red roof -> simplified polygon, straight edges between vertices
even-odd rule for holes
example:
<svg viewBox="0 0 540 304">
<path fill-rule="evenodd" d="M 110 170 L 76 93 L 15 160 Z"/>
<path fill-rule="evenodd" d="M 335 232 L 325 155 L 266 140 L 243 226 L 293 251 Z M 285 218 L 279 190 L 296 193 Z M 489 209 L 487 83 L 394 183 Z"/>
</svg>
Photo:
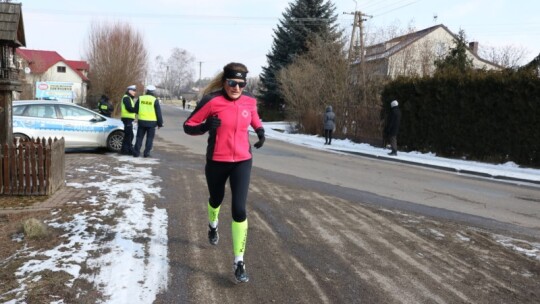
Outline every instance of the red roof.
<svg viewBox="0 0 540 304">
<path fill-rule="evenodd" d="M 82 61 L 78 61 L 66 60 L 60 55 L 55 51 L 30 50 L 30 49 L 17 48 L 16 53 L 28 63 L 28 66 L 34 74 L 40 74 L 44 73 L 51 67 L 55 64 L 59 62 L 63 62 L 68 66 L 76 73 L 80 76 L 83 81 L 90 81 L 82 72 L 84 70 L 88 71 L 89 67 L 88 62 Z"/>
<path fill-rule="evenodd" d="M 77 70 L 84 70 L 88 71 L 89 69 L 89 64 L 85 61 L 79 61 L 67 60 L 66 63 Z"/>
</svg>

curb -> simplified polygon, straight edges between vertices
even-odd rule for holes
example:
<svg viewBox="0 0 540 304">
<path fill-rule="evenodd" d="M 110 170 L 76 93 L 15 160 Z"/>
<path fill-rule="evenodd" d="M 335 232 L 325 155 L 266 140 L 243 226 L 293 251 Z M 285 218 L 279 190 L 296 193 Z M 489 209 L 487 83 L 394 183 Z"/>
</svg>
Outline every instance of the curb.
<svg viewBox="0 0 540 304">
<path fill-rule="evenodd" d="M 498 175 L 492 175 L 487 173 L 479 172 L 468 170 L 460 170 L 450 167 L 435 165 L 428 164 L 400 159 L 395 157 L 384 156 L 352 151 L 347 151 L 336 149 L 329 149 L 331 150 L 340 152 L 350 154 L 361 156 L 369 158 L 378 159 L 396 162 L 417 166 L 425 167 L 443 171 L 451 172 L 481 177 L 494 179 L 494 180 L 514 182 L 531 183 L 536 185 L 540 185 L 540 181 L 537 181 L 525 179 L 511 177 Z"/>
</svg>

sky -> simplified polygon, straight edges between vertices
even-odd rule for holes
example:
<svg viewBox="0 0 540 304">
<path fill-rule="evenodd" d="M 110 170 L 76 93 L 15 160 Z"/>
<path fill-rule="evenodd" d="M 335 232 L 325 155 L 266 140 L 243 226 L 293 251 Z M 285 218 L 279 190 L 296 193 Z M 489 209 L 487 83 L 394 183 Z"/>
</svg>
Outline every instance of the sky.
<svg viewBox="0 0 540 304">
<path fill-rule="evenodd" d="M 27 261 L 16 272 L 19 283 L 18 287 L 3 295 L 16 298 L 4 304 L 23 303 L 27 285 L 41 279 L 38 273 L 45 268 L 54 271 L 64 270 L 74 277 L 70 284 L 77 278 L 84 278 L 99 288 L 104 295 L 110 297 L 105 303 L 153 303 L 157 295 L 167 287 L 169 267 L 167 237 L 168 214 L 166 209 L 155 207 L 149 202 L 145 202 L 145 197 L 149 198 L 161 197 L 160 178 L 155 168 L 159 163 L 158 159 L 123 156 L 113 153 L 107 153 L 102 157 L 110 157 L 121 163 L 112 175 L 108 170 L 107 161 L 76 169 L 90 181 L 84 182 L 72 182 L 68 173 L 66 186 L 84 189 L 93 189 L 88 193 L 97 193 L 69 203 L 75 205 L 89 205 L 97 208 L 87 208 L 68 222 L 59 222 L 60 216 L 46 223 L 50 226 L 65 229 L 66 234 L 61 237 L 68 239 L 58 247 L 39 253 L 39 260 L 31 258 L 38 256 L 38 252 L 25 248 L 14 255 L 19 258 L 29 257 Z M 512 163 L 493 165 L 463 160 L 454 160 L 438 157 L 432 153 L 398 152 L 398 156 L 391 158 L 399 160 L 451 168 L 458 172 L 464 170 L 502 177 L 509 177 L 522 180 L 519 184 L 526 184 L 540 187 L 540 170 L 519 167 Z M 331 146 L 324 145 L 324 138 L 309 135 L 293 134 L 288 132 L 288 123 L 282 122 L 264 123 L 266 137 L 314 149 L 322 149 L 335 152 L 348 151 L 379 157 L 387 157 L 388 149 L 377 148 L 366 144 L 356 144 L 348 140 L 334 139 Z M 491 233 L 491 238 L 502 246 L 540 261 L 540 244 Z M 98 244 L 95 231 L 107 230 L 116 237 L 104 244 Z M 83 264 L 96 271 L 91 275 L 80 272 Z M 56 304 L 64 303 L 61 298 L 50 302 Z M 459 237 L 462 242 L 470 242 L 469 238 Z M 441 232 L 434 230 L 430 232 L 444 237 Z M 114 215 L 117 223 L 106 219 Z M 147 243 L 140 243 L 140 238 L 149 239 Z M 13 241 L 22 241 L 21 236 L 16 236 Z M 96 251 L 104 253 L 100 256 L 91 253 Z M 152 262 L 145 263 L 146 259 Z"/>
<path fill-rule="evenodd" d="M 100 0 L 84 1 L 62 0 L 19 0 L 22 4 L 27 49 L 54 50 L 67 60 L 85 60 L 91 23 L 128 22 L 143 35 L 151 59 L 159 55 L 168 59 L 173 48 L 185 49 L 195 57 L 194 70 L 196 77 L 208 78 L 214 76 L 226 64 L 233 61 L 245 63 L 253 76 L 257 75 L 268 65 L 266 55 L 271 51 L 274 30 L 292 1 L 286 0 L 238 0 L 234 1 L 202 0 L 193 1 L 177 0 L 155 0 L 151 1 L 133 0 Z M 365 24 L 367 35 L 379 28 L 388 28 L 394 26 L 405 29 L 410 25 L 419 30 L 438 24 L 444 24 L 454 33 L 464 30 L 468 41 L 477 41 L 482 45 L 498 47 L 511 46 L 522 48 L 527 51 L 523 64 L 530 61 L 540 53 L 540 20 L 537 16 L 540 9 L 540 1 L 478 0 L 455 0 L 451 1 L 437 0 L 334 0 L 339 26 L 348 34 L 352 30 L 353 11 L 361 11 L 367 15 Z"/>
</svg>

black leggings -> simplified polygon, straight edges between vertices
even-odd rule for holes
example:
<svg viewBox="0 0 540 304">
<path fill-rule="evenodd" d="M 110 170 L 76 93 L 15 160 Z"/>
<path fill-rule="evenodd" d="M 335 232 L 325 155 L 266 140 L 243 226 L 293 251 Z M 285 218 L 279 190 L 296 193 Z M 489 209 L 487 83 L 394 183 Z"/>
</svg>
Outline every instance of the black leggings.
<svg viewBox="0 0 540 304">
<path fill-rule="evenodd" d="M 329 129 L 325 129 L 324 132 L 325 136 L 325 140 L 327 143 L 331 143 L 332 140 L 332 136 L 333 130 Z"/>
<path fill-rule="evenodd" d="M 224 198 L 226 181 L 229 180 L 232 196 L 232 216 L 234 221 L 238 222 L 242 222 L 247 219 L 246 208 L 246 202 L 250 180 L 250 176 L 252 165 L 252 159 L 239 162 L 219 162 L 208 160 L 205 167 L 205 172 L 208 188 L 210 194 L 209 203 L 211 207 L 216 208 L 220 206 Z"/>
</svg>

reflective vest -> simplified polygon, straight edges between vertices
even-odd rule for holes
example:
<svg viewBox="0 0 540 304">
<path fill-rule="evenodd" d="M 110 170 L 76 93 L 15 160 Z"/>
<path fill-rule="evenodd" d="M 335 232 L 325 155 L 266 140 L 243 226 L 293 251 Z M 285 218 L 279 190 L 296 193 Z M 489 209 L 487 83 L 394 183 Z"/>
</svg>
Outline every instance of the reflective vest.
<svg viewBox="0 0 540 304">
<path fill-rule="evenodd" d="M 136 115 L 136 113 L 134 113 L 128 112 L 126 108 L 125 107 L 123 100 L 125 97 L 129 97 L 131 104 L 132 107 L 134 107 L 134 103 L 133 99 L 129 94 L 128 96 L 127 94 L 123 96 L 121 104 L 121 118 L 128 118 L 135 119 Z"/>
<path fill-rule="evenodd" d="M 157 121 L 157 118 L 154 106 L 156 99 L 156 97 L 149 95 L 143 95 L 139 97 L 139 109 L 138 114 L 139 120 L 148 121 Z"/>
<path fill-rule="evenodd" d="M 105 103 L 101 103 L 100 108 L 101 110 L 106 111 L 108 110 L 108 105 Z"/>
</svg>

